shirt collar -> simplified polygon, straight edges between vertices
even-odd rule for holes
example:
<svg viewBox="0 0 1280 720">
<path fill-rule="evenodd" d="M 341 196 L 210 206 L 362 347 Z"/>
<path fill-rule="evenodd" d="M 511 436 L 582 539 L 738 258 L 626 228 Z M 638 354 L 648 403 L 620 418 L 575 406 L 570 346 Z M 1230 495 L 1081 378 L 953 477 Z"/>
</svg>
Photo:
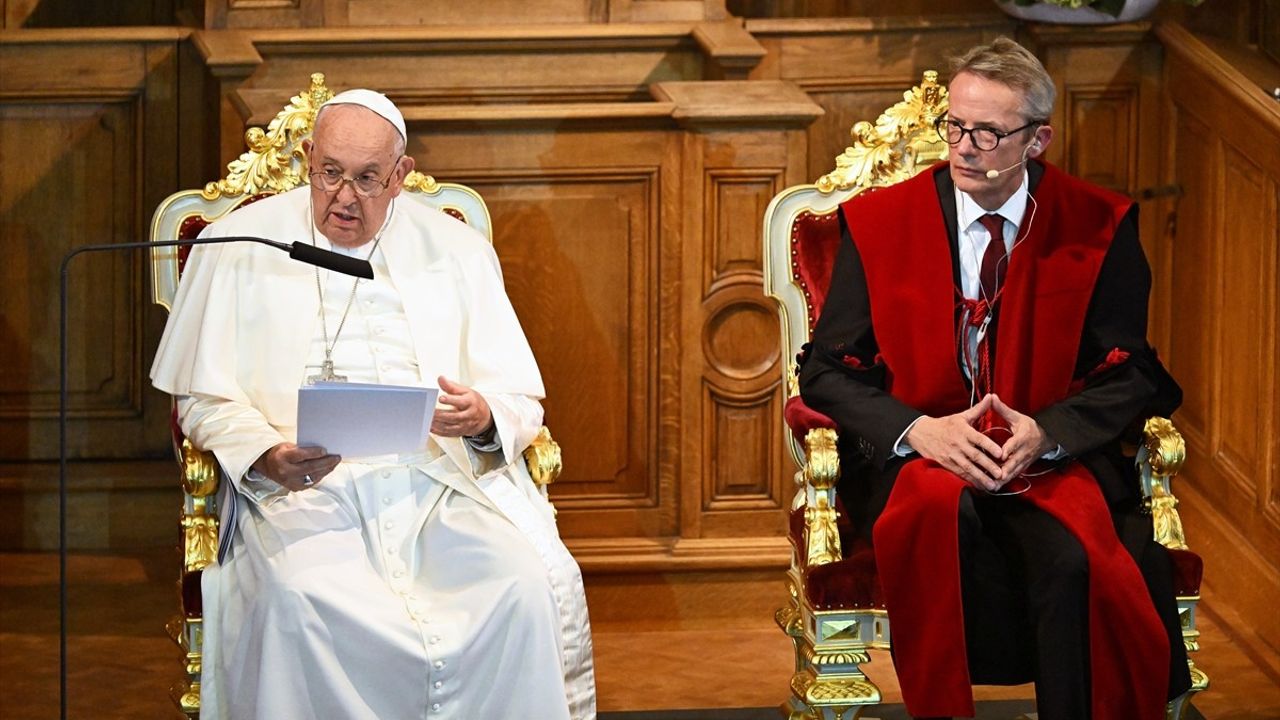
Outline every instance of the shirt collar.
<svg viewBox="0 0 1280 720">
<path fill-rule="evenodd" d="M 972 196 L 956 187 L 955 192 L 957 207 L 957 218 L 960 231 L 964 232 L 990 212 L 997 213 L 1016 227 L 1020 227 L 1027 207 L 1027 200 L 1028 174 L 1024 167 L 1022 174 L 1022 182 L 1001 207 L 993 211 L 989 211 L 981 207 Z"/>
</svg>

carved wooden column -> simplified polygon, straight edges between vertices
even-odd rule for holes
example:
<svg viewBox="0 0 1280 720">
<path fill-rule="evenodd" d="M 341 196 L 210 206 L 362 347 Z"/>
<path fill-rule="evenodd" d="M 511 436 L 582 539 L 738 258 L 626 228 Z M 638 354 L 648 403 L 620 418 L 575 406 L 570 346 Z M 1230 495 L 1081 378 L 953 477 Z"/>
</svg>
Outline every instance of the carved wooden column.
<svg viewBox="0 0 1280 720">
<path fill-rule="evenodd" d="M 681 463 L 679 546 L 711 548 L 738 559 L 740 567 L 786 564 L 786 507 L 793 493 L 791 458 L 787 457 L 781 411 L 785 397 L 779 364 L 791 361 L 780 356 L 776 311 L 763 295 L 761 219 L 771 198 L 788 185 L 806 182 L 806 129 L 823 111 L 791 82 L 676 82 L 655 85 L 654 97 L 676 104 L 672 114 L 683 130 L 683 243 L 681 267 L 681 414 L 684 439 Z"/>
</svg>

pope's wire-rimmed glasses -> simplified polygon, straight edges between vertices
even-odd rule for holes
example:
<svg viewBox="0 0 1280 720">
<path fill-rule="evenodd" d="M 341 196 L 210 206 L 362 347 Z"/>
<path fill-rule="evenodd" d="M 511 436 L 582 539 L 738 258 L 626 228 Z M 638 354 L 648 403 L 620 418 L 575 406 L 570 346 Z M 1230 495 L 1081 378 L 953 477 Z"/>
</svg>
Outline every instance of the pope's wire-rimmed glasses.
<svg viewBox="0 0 1280 720">
<path fill-rule="evenodd" d="M 353 178 L 335 170 L 314 170 L 308 174 L 311 182 L 327 192 L 339 192 L 344 183 L 350 183 L 355 193 L 364 198 L 374 198 L 382 194 L 388 187 L 391 180 L 395 173 L 394 169 L 384 178 L 368 175 L 363 175 Z"/>
<path fill-rule="evenodd" d="M 966 128 L 958 121 L 945 117 L 939 117 L 934 124 L 935 129 L 940 139 L 949 145 L 954 146 L 958 145 L 966 134 L 970 137 L 971 142 L 976 149 L 983 151 L 992 151 L 997 148 L 1001 140 L 1029 128 L 1036 127 L 1043 125 L 1043 121 L 1033 120 L 1017 128 L 1007 131 L 1003 131 L 988 127 L 982 127 Z"/>
</svg>

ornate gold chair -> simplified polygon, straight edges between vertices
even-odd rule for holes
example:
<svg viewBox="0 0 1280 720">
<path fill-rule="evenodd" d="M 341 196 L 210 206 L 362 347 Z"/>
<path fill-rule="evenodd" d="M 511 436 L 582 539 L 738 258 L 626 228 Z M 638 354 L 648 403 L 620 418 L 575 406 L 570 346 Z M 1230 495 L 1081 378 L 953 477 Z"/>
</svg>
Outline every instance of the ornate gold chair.
<svg viewBox="0 0 1280 720">
<path fill-rule="evenodd" d="M 796 366 L 784 366 L 784 379 L 791 394 L 784 408 L 791 453 L 799 468 L 795 476 L 799 490 L 792 505 L 790 528 L 792 560 L 787 579 L 789 602 L 776 612 L 775 620 L 793 642 L 796 656 L 789 700 L 781 707 L 789 720 L 854 720 L 881 701 L 880 689 L 862 671 L 872 649 L 889 649 L 891 634 L 871 548 L 853 538 L 834 490 L 840 475 L 836 423 L 805 405 L 799 396 Z M 836 158 L 836 168 L 813 184 L 791 187 L 778 194 L 767 208 L 764 221 L 765 292 L 777 302 L 781 320 L 783 357 L 793 357 L 809 339 L 825 300 L 839 240 L 838 205 L 857 193 L 901 182 L 946 156 L 947 147 L 933 131 L 933 122 L 947 110 L 946 89 L 937 83 L 937 72 L 927 71 L 921 84 L 904 94 L 904 100 L 887 109 L 874 124 L 859 121 L 851 130 L 853 145 Z M 1148 511 L 1153 515 L 1156 539 L 1171 550 L 1184 643 L 1189 651 L 1198 650 L 1196 611 L 1202 566 L 1199 556 L 1187 549 L 1170 484 L 1186 455 L 1182 438 L 1166 418 L 1151 418 L 1143 430 L 1144 443 L 1135 452 Z M 1183 717 L 1189 696 L 1208 687 L 1208 678 L 1190 661 L 1193 689 L 1167 706 L 1169 720 Z"/>
<path fill-rule="evenodd" d="M 333 95 L 319 73 L 312 75 L 310 87 L 298 95 L 264 129 L 252 127 L 244 134 L 248 150 L 229 165 L 226 177 L 201 189 L 179 192 L 166 199 L 154 213 L 150 234 L 152 240 L 194 239 L 207 224 L 255 200 L 305 184 L 308 176 L 301 142 L 310 135 L 318 108 Z M 172 688 L 171 697 L 186 716 L 200 716 L 200 678 L 203 649 L 201 580 L 203 569 L 216 559 L 219 542 L 217 492 L 222 474 L 212 454 L 199 449 L 183 436 L 175 420 L 172 425 L 175 453 L 180 464 L 184 498 L 181 519 L 181 550 L 183 561 L 179 579 L 180 613 L 168 622 L 167 631 L 184 653 L 185 674 Z M 484 201 L 475 191 L 462 185 L 437 182 L 431 177 L 415 171 L 406 178 L 402 198 L 424 203 L 450 214 L 484 233 L 492 241 L 491 219 Z M 153 301 L 170 310 L 189 247 L 154 248 L 151 256 Z M 545 497 L 548 486 L 561 472 L 560 449 L 545 426 L 523 456 L 531 475 Z"/>
</svg>

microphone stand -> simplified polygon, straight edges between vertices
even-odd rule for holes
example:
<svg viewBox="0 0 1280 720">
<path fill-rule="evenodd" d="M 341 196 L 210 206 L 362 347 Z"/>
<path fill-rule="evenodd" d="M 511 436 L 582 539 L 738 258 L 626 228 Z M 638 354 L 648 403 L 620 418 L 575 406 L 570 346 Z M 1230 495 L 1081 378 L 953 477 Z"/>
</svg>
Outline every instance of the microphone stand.
<svg viewBox="0 0 1280 720">
<path fill-rule="evenodd" d="M 68 495 L 67 490 L 68 351 L 67 334 L 67 299 L 68 269 L 70 260 L 81 253 L 238 242 L 257 242 L 288 252 L 292 258 L 347 274 L 368 279 L 373 279 L 372 269 L 368 262 L 345 256 L 298 242 L 289 245 L 281 242 L 249 236 L 207 238 L 86 245 L 73 249 L 64 256 L 60 266 L 59 349 L 59 486 L 58 509 L 59 565 L 59 678 L 60 720 L 66 720 L 68 707 L 67 680 L 67 618 L 68 604 L 66 511 Z"/>
</svg>

